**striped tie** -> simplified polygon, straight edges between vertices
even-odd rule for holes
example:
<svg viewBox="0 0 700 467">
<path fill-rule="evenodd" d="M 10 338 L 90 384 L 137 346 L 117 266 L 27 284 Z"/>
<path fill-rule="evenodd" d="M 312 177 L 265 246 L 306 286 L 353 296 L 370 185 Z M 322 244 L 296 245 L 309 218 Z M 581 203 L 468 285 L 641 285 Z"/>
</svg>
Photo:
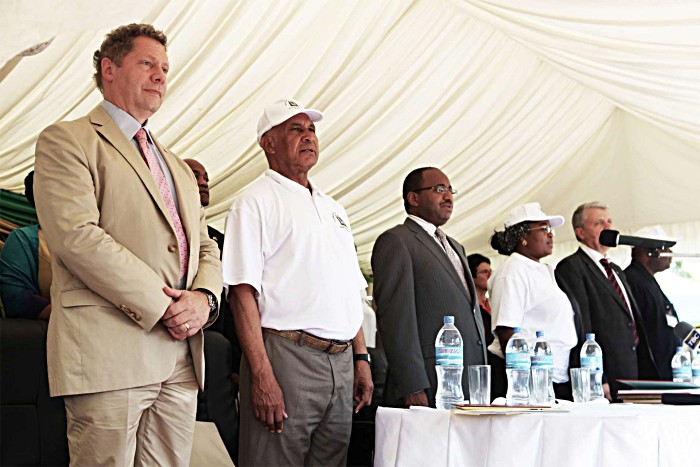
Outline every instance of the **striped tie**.
<svg viewBox="0 0 700 467">
<path fill-rule="evenodd" d="M 438 227 L 435 234 L 439 240 L 445 251 L 449 259 L 456 271 L 465 289 L 470 300 L 471 300 L 471 296 L 469 288 L 467 283 L 463 266 L 459 258 L 456 253 L 450 245 L 448 241 L 445 233 Z"/>
<path fill-rule="evenodd" d="M 633 333 L 634 337 L 634 342 L 636 346 L 638 344 L 639 340 L 637 333 L 636 326 L 630 307 L 626 300 L 621 288 L 615 276 L 612 266 L 610 262 L 607 258 L 603 258 L 599 261 L 604 267 L 609 281 L 622 300 L 631 319 Z"/>
<path fill-rule="evenodd" d="M 143 156 L 154 178 L 165 203 L 174 226 L 179 247 L 180 267 L 180 279 L 184 278 L 186 274 L 188 266 L 188 245 L 186 236 L 170 190 L 163 172 L 159 164 L 148 143 L 145 129 L 141 127 L 136 134 L 135 138 L 141 150 Z"/>
</svg>

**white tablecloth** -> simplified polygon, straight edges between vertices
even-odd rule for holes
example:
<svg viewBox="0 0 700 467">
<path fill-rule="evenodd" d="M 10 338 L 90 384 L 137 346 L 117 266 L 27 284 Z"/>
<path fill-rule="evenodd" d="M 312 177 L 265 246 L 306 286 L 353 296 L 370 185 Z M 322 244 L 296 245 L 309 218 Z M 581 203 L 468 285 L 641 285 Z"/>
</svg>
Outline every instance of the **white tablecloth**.
<svg viewBox="0 0 700 467">
<path fill-rule="evenodd" d="M 394 466 L 485 466 L 489 467 L 526 466 L 632 466 L 637 467 L 650 466 L 678 467 L 686 465 L 698 465 L 697 454 L 700 450 L 700 406 L 680 406 L 613 404 L 605 406 L 591 405 L 571 407 L 569 413 L 534 413 L 518 415 L 488 415 L 474 416 L 454 414 L 448 411 L 423 408 L 402 409 L 378 408 L 376 420 L 375 467 Z"/>
<path fill-rule="evenodd" d="M 196 421 L 195 428 L 192 452 L 189 467 L 235 467 L 229 455 L 214 423 Z"/>
</svg>

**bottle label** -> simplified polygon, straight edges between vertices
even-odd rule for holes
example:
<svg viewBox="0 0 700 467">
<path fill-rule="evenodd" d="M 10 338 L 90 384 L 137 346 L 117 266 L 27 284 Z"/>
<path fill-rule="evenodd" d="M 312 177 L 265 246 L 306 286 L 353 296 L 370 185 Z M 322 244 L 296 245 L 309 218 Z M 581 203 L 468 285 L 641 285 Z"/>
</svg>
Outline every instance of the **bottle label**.
<svg viewBox="0 0 700 467">
<path fill-rule="evenodd" d="M 531 362 L 531 366 L 537 368 L 553 368 L 553 355 L 532 355 L 530 358 Z"/>
<path fill-rule="evenodd" d="M 691 370 L 690 368 L 686 366 L 682 366 L 682 367 L 673 368 L 672 373 L 674 380 L 677 379 L 690 380 L 691 378 Z"/>
<path fill-rule="evenodd" d="M 527 370 L 530 368 L 530 356 L 526 353 L 517 352 L 515 353 L 506 353 L 506 369 Z"/>
<path fill-rule="evenodd" d="M 436 365 L 444 366 L 463 367 L 464 363 L 463 354 L 463 347 L 441 346 L 436 346 Z"/>
<path fill-rule="evenodd" d="M 585 368 L 594 369 L 598 371 L 603 371 L 603 361 L 602 356 L 588 356 L 586 357 L 581 357 L 581 368 Z"/>
</svg>

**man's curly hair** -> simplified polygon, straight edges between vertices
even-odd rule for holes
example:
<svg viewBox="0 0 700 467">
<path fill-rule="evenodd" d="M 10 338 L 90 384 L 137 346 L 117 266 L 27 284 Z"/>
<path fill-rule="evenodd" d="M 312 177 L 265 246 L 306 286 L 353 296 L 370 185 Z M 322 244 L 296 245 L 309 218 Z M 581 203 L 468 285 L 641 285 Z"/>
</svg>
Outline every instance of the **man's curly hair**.
<svg viewBox="0 0 700 467">
<path fill-rule="evenodd" d="M 130 52 L 133 48 L 133 42 L 136 37 L 142 36 L 152 38 L 159 42 L 167 49 L 167 37 L 162 31 L 155 29 L 151 24 L 139 24 L 133 23 L 128 25 L 118 27 L 106 35 L 101 47 L 93 55 L 93 64 L 95 71 L 93 77 L 100 92 L 103 92 L 103 86 L 101 68 L 102 59 L 106 57 L 112 60 L 117 66 L 121 66 L 124 56 Z"/>
</svg>

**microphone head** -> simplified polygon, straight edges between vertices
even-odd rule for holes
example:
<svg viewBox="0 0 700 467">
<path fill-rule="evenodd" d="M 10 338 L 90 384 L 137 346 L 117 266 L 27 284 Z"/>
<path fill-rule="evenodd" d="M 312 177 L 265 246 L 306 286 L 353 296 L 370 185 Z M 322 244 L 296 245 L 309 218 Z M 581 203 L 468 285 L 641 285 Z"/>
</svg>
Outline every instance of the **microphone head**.
<svg viewBox="0 0 700 467">
<path fill-rule="evenodd" d="M 674 328 L 674 333 L 679 339 L 684 340 L 695 328 L 690 324 L 686 322 L 679 322 Z"/>
<path fill-rule="evenodd" d="M 609 247 L 617 247 L 618 245 L 619 231 L 613 230 L 606 230 L 601 231 L 599 238 L 599 243 L 604 246 Z"/>
</svg>

